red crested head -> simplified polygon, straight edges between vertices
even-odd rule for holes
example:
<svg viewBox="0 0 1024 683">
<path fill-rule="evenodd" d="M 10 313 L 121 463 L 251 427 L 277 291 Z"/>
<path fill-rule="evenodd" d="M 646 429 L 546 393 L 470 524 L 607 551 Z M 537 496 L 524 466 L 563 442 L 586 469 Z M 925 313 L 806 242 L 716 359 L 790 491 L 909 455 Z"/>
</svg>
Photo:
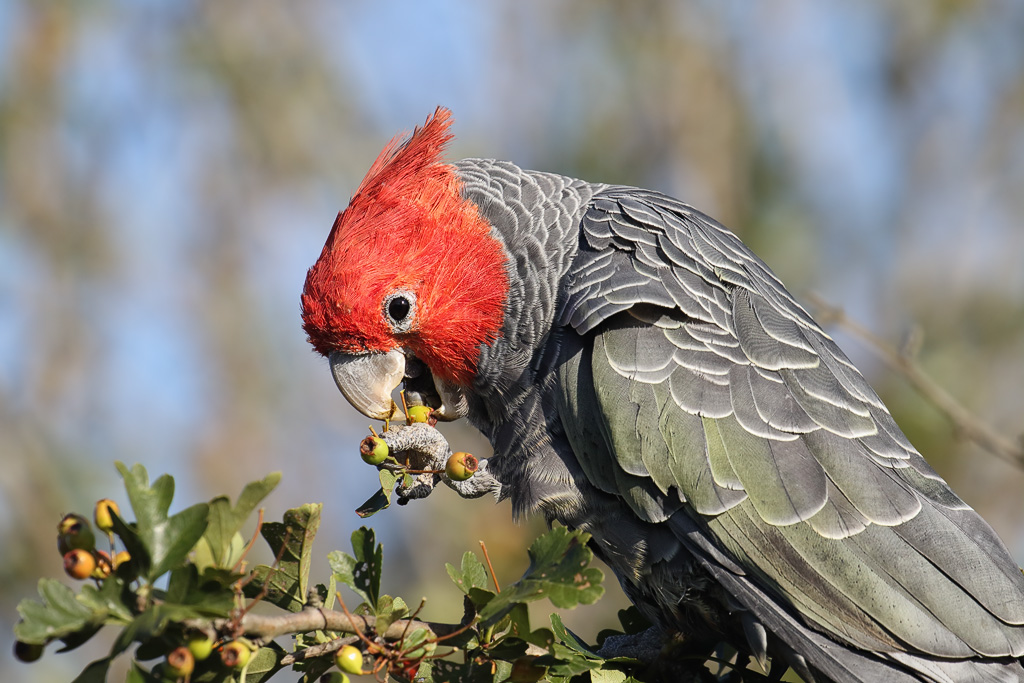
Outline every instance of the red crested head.
<svg viewBox="0 0 1024 683">
<path fill-rule="evenodd" d="M 441 159 L 446 144 L 450 139 L 451 113 L 440 108 L 405 141 L 394 138 L 378 156 L 343 213 L 339 213 L 318 261 L 309 269 L 301 299 L 303 326 L 314 349 L 325 356 L 336 350 L 348 353 L 383 352 L 406 347 L 428 366 L 436 377 L 468 385 L 476 371 L 481 345 L 492 343 L 500 335 L 508 289 L 505 252 L 476 205 L 462 196 L 462 183 L 454 168 Z"/>
</svg>

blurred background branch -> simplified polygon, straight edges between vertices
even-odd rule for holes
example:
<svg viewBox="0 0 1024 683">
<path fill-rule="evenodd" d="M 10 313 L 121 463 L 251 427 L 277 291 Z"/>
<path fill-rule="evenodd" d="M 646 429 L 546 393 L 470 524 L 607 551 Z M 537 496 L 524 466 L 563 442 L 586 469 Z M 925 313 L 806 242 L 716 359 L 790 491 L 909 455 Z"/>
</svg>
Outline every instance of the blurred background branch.
<svg viewBox="0 0 1024 683">
<path fill-rule="evenodd" d="M 858 338 L 888 367 L 900 374 L 919 392 L 921 396 L 935 406 L 951 423 L 957 436 L 972 441 L 990 453 L 1019 467 L 1024 467 L 1024 436 L 1018 437 L 1017 445 L 996 432 L 959 402 L 925 372 L 916 359 L 921 343 L 921 328 L 913 328 L 904 343 L 898 347 L 889 343 L 847 316 L 842 309 L 829 304 L 819 297 L 812 294 L 807 299 L 815 309 L 817 321 L 823 325 L 836 325 Z"/>
</svg>

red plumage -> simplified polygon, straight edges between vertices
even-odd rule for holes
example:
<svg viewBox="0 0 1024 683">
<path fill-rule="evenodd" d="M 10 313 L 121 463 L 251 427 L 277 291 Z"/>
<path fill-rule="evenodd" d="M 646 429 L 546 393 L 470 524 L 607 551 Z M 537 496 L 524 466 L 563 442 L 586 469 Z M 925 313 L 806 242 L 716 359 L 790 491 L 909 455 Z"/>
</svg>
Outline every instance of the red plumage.
<svg viewBox="0 0 1024 683">
<path fill-rule="evenodd" d="M 378 156 L 344 212 L 338 215 L 319 259 L 308 272 L 302 299 L 303 327 L 316 351 L 324 355 L 336 350 L 354 353 L 408 347 L 440 378 L 467 385 L 475 372 L 481 344 L 493 342 L 501 330 L 508 287 L 505 251 L 475 204 L 462 197 L 462 184 L 454 168 L 442 161 L 452 119 L 449 110 L 440 108 L 405 141 L 394 138 Z M 410 330 L 395 334 L 384 315 L 384 300 L 399 289 L 416 294 L 416 311 Z"/>
</svg>

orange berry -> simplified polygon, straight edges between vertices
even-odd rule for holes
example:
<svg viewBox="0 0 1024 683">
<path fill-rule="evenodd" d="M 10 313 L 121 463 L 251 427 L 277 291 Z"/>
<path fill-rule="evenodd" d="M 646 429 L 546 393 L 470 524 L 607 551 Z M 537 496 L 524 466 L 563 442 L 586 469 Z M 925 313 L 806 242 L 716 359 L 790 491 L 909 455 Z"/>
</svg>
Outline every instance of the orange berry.
<svg viewBox="0 0 1024 683">
<path fill-rule="evenodd" d="M 166 672 L 173 678 L 177 679 L 188 678 L 194 670 L 195 660 L 194 656 L 188 647 L 184 646 L 179 646 L 166 655 Z"/>
<path fill-rule="evenodd" d="M 95 557 L 88 551 L 81 549 L 73 549 L 64 555 L 64 569 L 69 576 L 76 579 L 83 580 L 90 577 L 90 576 L 96 568 L 97 563 Z"/>
</svg>

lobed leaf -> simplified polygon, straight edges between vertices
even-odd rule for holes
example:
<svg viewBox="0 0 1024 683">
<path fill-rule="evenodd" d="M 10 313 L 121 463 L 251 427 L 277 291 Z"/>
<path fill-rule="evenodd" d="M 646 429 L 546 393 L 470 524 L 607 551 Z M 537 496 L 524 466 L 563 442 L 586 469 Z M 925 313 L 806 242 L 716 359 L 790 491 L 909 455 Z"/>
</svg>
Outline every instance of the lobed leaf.
<svg viewBox="0 0 1024 683">
<path fill-rule="evenodd" d="M 162 475 L 150 486 L 147 470 L 139 463 L 129 469 L 120 461 L 116 465 L 124 480 L 129 500 L 136 518 L 135 531 L 146 551 L 148 558 L 147 578 L 151 582 L 168 571 L 184 563 L 189 553 L 206 531 L 208 520 L 209 506 L 204 503 L 196 504 L 170 517 L 168 513 L 174 492 L 174 480 L 168 475 Z"/>
<path fill-rule="evenodd" d="M 196 547 L 197 555 L 196 563 L 201 570 L 208 566 L 231 568 L 236 564 L 245 546 L 245 540 L 239 533 L 252 513 L 263 500 L 280 482 L 281 472 L 274 472 L 260 480 L 248 483 L 243 489 L 235 505 L 231 505 L 227 496 L 216 497 L 209 504 L 208 527 Z"/>
<path fill-rule="evenodd" d="M 245 586 L 245 594 L 252 598 L 266 588 L 267 592 L 265 598 L 268 602 L 293 612 L 301 610 L 306 603 L 313 540 L 320 524 L 322 504 L 308 504 L 285 512 L 282 523 L 265 523 L 260 531 L 275 556 L 280 558 L 274 567 L 260 565 L 253 570 L 254 579 Z"/>
<path fill-rule="evenodd" d="M 335 580 L 349 587 L 360 596 L 369 607 L 372 613 L 377 613 L 383 555 L 382 546 L 376 543 L 374 532 L 366 527 L 360 527 L 351 535 L 354 557 L 340 551 L 331 552 L 328 557 Z"/>
<path fill-rule="evenodd" d="M 79 601 L 69 587 L 54 579 L 42 578 L 38 584 L 38 591 L 42 601 L 27 599 L 20 602 L 17 609 L 21 617 L 14 630 L 18 640 L 26 643 L 43 645 L 53 640 L 67 637 L 84 630 L 93 628 L 102 624 L 108 614 L 108 609 Z"/>
<path fill-rule="evenodd" d="M 552 530 L 536 539 L 529 549 L 530 565 L 522 578 L 498 594 L 480 609 L 480 617 L 485 624 L 493 624 L 517 604 L 547 598 L 558 608 L 571 608 L 579 604 L 592 604 L 604 593 L 603 576 L 600 570 L 589 566 L 593 554 L 586 545 L 589 535 L 559 527 Z"/>
<path fill-rule="evenodd" d="M 460 570 L 447 562 L 445 566 L 450 577 L 460 590 L 468 595 L 471 589 L 475 587 L 486 589 L 488 585 L 488 575 L 484 566 L 473 552 L 467 550 L 463 556 Z"/>
</svg>

